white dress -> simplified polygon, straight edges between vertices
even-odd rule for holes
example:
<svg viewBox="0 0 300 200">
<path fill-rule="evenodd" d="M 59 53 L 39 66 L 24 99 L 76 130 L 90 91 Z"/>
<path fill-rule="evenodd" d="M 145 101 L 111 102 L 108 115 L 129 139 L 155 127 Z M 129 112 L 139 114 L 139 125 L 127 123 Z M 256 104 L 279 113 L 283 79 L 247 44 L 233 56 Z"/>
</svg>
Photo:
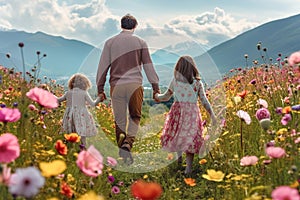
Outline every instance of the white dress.
<svg viewBox="0 0 300 200">
<path fill-rule="evenodd" d="M 66 109 L 63 117 L 62 128 L 61 132 L 66 133 L 76 133 L 81 136 L 85 136 L 88 137 L 93 136 L 97 134 L 97 129 L 96 124 L 93 117 L 89 111 L 88 112 L 87 104 L 91 105 L 91 106 L 95 107 L 100 101 L 99 96 L 94 102 L 87 91 L 78 88 L 74 88 L 66 92 L 63 96 L 58 98 L 59 103 L 66 100 Z"/>
</svg>

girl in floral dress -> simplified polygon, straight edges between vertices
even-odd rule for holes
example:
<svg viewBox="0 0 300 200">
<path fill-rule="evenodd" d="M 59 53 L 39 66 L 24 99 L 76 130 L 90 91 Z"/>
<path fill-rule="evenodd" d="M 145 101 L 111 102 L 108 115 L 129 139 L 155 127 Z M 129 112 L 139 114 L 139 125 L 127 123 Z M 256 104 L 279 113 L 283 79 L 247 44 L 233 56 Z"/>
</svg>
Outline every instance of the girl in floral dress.
<svg viewBox="0 0 300 200">
<path fill-rule="evenodd" d="M 81 136 L 81 140 L 82 144 L 86 147 L 86 137 L 96 136 L 97 132 L 96 124 L 92 116 L 87 107 L 87 103 L 94 107 L 101 101 L 99 97 L 94 101 L 90 96 L 87 90 L 91 87 L 91 83 L 89 79 L 85 75 L 77 73 L 70 78 L 68 82 L 68 86 L 69 90 L 62 96 L 57 99 L 59 103 L 66 100 L 66 109 L 63 118 L 62 124 L 62 128 L 61 132 L 70 133 L 76 133 Z"/>
<path fill-rule="evenodd" d="M 181 56 L 176 64 L 174 72 L 174 77 L 171 82 L 167 91 L 163 94 L 157 94 L 156 96 L 159 101 L 168 101 L 174 95 L 174 101 L 166 118 L 163 129 L 161 139 L 162 148 L 170 152 L 177 152 L 178 156 L 178 163 L 182 163 L 182 152 L 186 152 L 186 166 L 185 173 L 188 174 L 192 172 L 192 166 L 194 155 L 198 153 L 203 142 L 202 133 L 203 128 L 200 110 L 198 104 L 198 97 L 202 104 L 209 113 L 213 123 L 213 125 L 216 121 L 216 117 L 208 100 L 198 71 L 195 63 L 192 57 L 188 56 Z"/>
</svg>

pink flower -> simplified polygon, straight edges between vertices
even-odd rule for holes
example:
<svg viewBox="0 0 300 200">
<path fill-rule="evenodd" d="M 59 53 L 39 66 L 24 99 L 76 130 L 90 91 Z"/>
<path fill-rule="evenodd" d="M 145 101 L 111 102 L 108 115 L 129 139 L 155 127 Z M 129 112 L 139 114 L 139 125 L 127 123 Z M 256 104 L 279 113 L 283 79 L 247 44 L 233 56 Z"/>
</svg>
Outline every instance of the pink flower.
<svg viewBox="0 0 300 200">
<path fill-rule="evenodd" d="M 20 156 L 20 148 L 17 137 L 14 135 L 10 133 L 6 133 L 0 136 L 0 163 L 9 163 L 13 161 Z"/>
<path fill-rule="evenodd" d="M 115 167 L 117 164 L 117 160 L 113 158 L 108 156 L 107 159 L 108 166 L 109 165 L 113 167 Z"/>
<path fill-rule="evenodd" d="M 6 108 L 1 108 L 0 111 L 0 121 L 3 122 L 14 122 L 18 121 L 21 117 L 21 114 L 18 108 L 12 108 L 14 109 L 8 108 L 4 107 Z"/>
<path fill-rule="evenodd" d="M 119 194 L 120 192 L 120 188 L 117 186 L 113 186 L 111 190 L 113 194 Z"/>
<path fill-rule="evenodd" d="M 7 167 L 7 165 L 3 165 L 2 168 L 2 174 L 0 174 L 0 183 L 4 183 L 3 184 L 8 186 L 10 182 L 11 174 L 11 168 Z"/>
<path fill-rule="evenodd" d="M 287 125 L 288 123 L 292 118 L 290 114 L 286 114 L 282 117 L 281 121 L 282 125 Z"/>
<path fill-rule="evenodd" d="M 276 147 L 272 146 L 274 147 L 270 146 L 272 147 L 267 147 L 266 149 L 266 153 L 269 157 L 274 158 L 281 158 L 285 156 L 286 154 L 285 150 L 283 148 L 279 147 Z"/>
<path fill-rule="evenodd" d="M 255 156 L 247 156 L 243 157 L 240 161 L 240 165 L 243 166 L 247 166 L 254 165 L 258 162 L 258 158 Z"/>
<path fill-rule="evenodd" d="M 258 99 L 257 102 L 259 105 L 265 108 L 268 108 L 268 104 L 266 100 L 262 99 Z"/>
<path fill-rule="evenodd" d="M 296 52 L 295 52 L 290 55 L 288 59 L 288 62 L 290 66 L 293 66 L 300 63 L 300 51 Z"/>
<path fill-rule="evenodd" d="M 92 145 L 86 150 L 81 151 L 78 155 L 76 163 L 83 173 L 87 175 L 92 177 L 96 177 L 102 174 L 103 164 L 103 158 L 99 151 Z"/>
<path fill-rule="evenodd" d="M 30 89 L 30 91 L 26 93 L 26 96 L 34 101 L 47 108 L 54 108 L 58 107 L 58 105 L 57 98 L 51 93 L 46 90 L 36 87 L 32 89 Z"/>
<path fill-rule="evenodd" d="M 245 121 L 245 123 L 249 125 L 251 123 L 251 119 L 249 114 L 245 111 L 241 110 L 237 111 L 237 113 L 238 117 Z"/>
<path fill-rule="evenodd" d="M 263 119 L 269 119 L 270 117 L 270 112 L 267 110 L 269 109 L 267 109 L 263 107 L 263 108 L 258 109 L 256 112 L 256 117 L 259 121 Z"/>
<path fill-rule="evenodd" d="M 273 200 L 300 200 L 300 196 L 298 191 L 297 190 L 297 189 L 292 188 L 288 186 L 280 186 L 273 190 L 271 195 Z"/>
</svg>

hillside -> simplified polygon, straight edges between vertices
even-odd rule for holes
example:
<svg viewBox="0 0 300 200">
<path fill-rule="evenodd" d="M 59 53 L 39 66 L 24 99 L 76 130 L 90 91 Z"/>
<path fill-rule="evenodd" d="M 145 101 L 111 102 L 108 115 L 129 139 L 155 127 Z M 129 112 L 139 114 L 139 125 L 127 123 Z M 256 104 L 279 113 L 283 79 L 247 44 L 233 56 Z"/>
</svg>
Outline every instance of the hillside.
<svg viewBox="0 0 300 200">
<path fill-rule="evenodd" d="M 75 72 L 77 72 L 86 56 L 94 49 L 94 47 L 83 42 L 75 40 L 71 40 L 58 36 L 53 36 L 40 32 L 33 33 L 29 33 L 21 31 L 0 31 L 0 64 L 4 65 L 8 67 L 21 67 L 21 56 L 20 49 L 18 46 L 19 41 L 24 43 L 24 54 L 26 65 L 26 70 L 29 71 L 37 61 L 37 56 L 36 52 L 40 50 L 41 55 L 46 54 L 46 57 L 43 58 L 41 62 L 41 75 L 45 75 L 50 76 L 53 78 L 69 75 Z M 5 56 L 8 52 L 11 56 L 11 58 L 9 61 Z"/>
<path fill-rule="evenodd" d="M 267 48 L 267 54 L 262 54 L 265 56 L 271 58 L 275 61 L 279 53 L 281 53 L 283 57 L 288 56 L 293 52 L 300 50 L 299 42 L 300 40 L 300 14 L 294 16 L 270 22 L 257 27 L 241 34 L 236 37 L 221 44 L 209 50 L 206 54 L 196 57 L 199 66 L 204 66 L 209 68 L 214 62 L 222 74 L 227 72 L 231 69 L 237 67 L 245 67 L 246 64 L 244 56 L 247 53 L 249 57 L 248 59 L 251 65 L 253 60 L 257 60 L 262 64 L 260 53 L 257 49 L 256 45 L 260 42 L 262 43 L 262 48 Z M 209 60 L 208 57 L 211 57 L 212 60 Z"/>
</svg>

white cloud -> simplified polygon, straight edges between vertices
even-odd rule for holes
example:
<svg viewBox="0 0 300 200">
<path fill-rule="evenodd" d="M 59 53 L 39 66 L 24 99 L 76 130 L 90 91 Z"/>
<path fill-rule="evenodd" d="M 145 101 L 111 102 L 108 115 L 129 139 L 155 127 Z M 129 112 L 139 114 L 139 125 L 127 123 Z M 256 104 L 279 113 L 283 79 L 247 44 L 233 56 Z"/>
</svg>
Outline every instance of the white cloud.
<svg viewBox="0 0 300 200">
<path fill-rule="evenodd" d="M 171 20 L 167 25 L 167 27 L 176 31 L 182 31 L 188 36 L 205 45 L 213 46 L 225 40 L 233 37 L 245 31 L 258 25 L 258 24 L 249 21 L 245 19 L 238 20 L 234 18 L 230 15 L 226 14 L 224 10 L 219 8 L 215 8 L 214 12 L 205 12 L 200 15 L 196 16 L 179 16 L 176 18 Z"/>
<path fill-rule="evenodd" d="M 54 35 L 60 35 L 69 38 L 81 40 L 92 44 L 96 44 L 100 43 L 109 36 L 114 33 L 115 33 L 119 25 L 119 17 L 112 15 L 105 5 L 105 0 L 96 0 L 83 4 L 78 4 L 68 5 L 64 3 L 60 5 L 57 0 L 34 0 L 21 2 L 18 0 L 3 1 L 0 5 L 0 26 L 6 28 L 21 30 L 31 32 L 42 31 Z"/>
<path fill-rule="evenodd" d="M 119 32 L 120 28 L 120 16 L 113 15 L 106 5 L 106 0 L 93 0 L 89 2 L 72 4 L 62 3 L 58 0 L 32 0 L 20 2 L 19 0 L 0 0 L 0 25 L 1 29 L 9 28 L 31 32 L 41 31 L 53 35 L 57 35 L 80 40 L 100 47 L 107 38 Z M 144 22 L 139 18 L 139 24 L 136 33 L 147 40 L 152 48 L 159 48 L 163 47 L 187 40 L 193 40 L 207 46 L 213 46 L 239 34 L 240 33 L 257 25 L 245 19 L 237 20 L 220 8 L 215 8 L 214 12 L 206 12 L 199 15 L 179 16 L 165 23 L 161 21 L 162 27 L 157 27 L 153 26 L 151 20 L 147 18 Z"/>
</svg>

